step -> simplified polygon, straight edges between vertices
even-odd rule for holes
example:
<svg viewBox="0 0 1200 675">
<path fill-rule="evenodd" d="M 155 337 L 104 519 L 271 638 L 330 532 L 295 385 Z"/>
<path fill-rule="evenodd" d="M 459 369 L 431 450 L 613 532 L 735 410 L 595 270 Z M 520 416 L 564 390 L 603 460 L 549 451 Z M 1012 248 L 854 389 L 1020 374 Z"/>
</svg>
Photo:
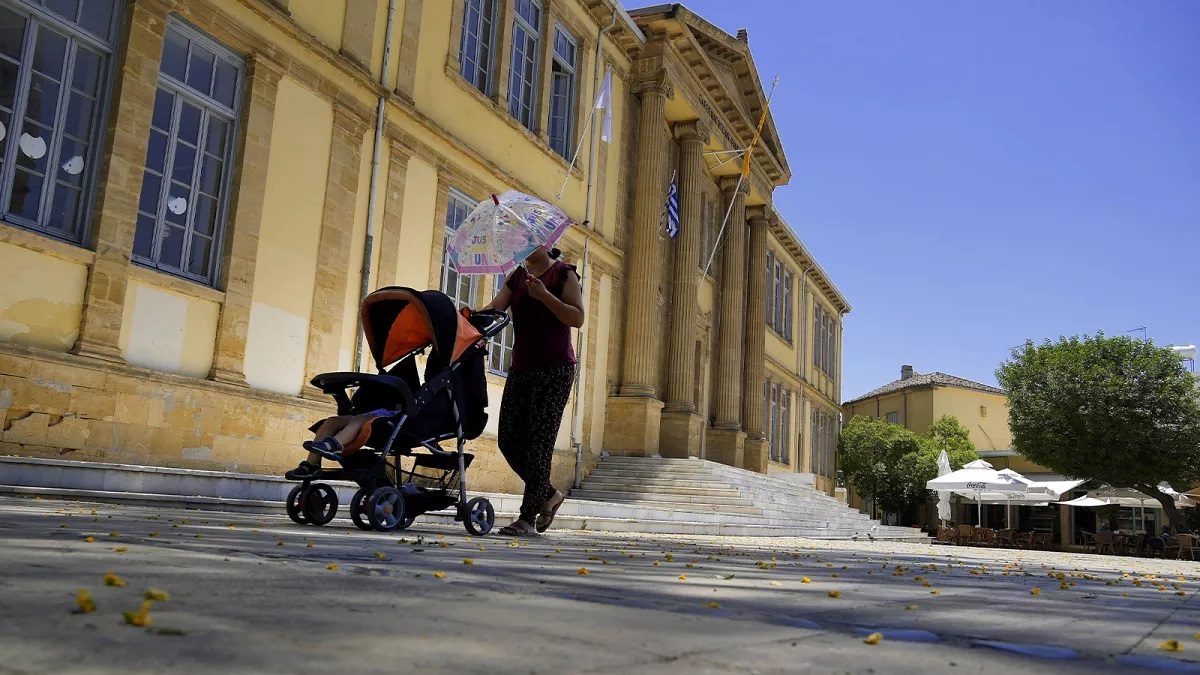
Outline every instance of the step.
<svg viewBox="0 0 1200 675">
<path fill-rule="evenodd" d="M 823 539 L 845 539 L 849 535 L 816 528 L 697 522 L 668 520 L 643 520 L 565 515 L 560 514 L 556 517 L 554 530 L 564 530 L 710 536 L 775 537 L 801 537 Z M 278 501 L 233 499 L 210 497 L 113 492 L 98 490 L 59 489 L 24 486 L 0 485 L 0 494 L 106 502 L 221 512 L 284 513 L 284 504 Z M 417 523 L 432 523 L 462 527 L 450 511 L 424 513 Z M 353 528 L 342 503 L 337 516 L 327 527 Z M 518 513 L 496 510 L 496 522 L 503 523 L 515 519 Z M 923 544 L 929 538 L 911 539 Z"/>
<path fill-rule="evenodd" d="M 690 510 L 710 510 L 759 514 L 762 509 L 747 500 L 737 498 L 710 498 L 704 495 L 687 495 L 665 494 L 650 492 L 642 493 L 630 492 L 593 490 L 586 485 L 582 488 L 571 493 L 581 499 L 599 501 L 635 501 L 649 503 L 667 503 L 685 505 Z"/>
<path fill-rule="evenodd" d="M 590 478 L 584 483 L 588 488 L 609 491 L 636 492 L 652 492 L 668 494 L 695 495 L 701 495 L 714 497 L 743 498 L 743 493 L 723 486 L 719 483 L 709 484 L 702 484 L 694 482 L 684 485 L 675 484 L 667 482 L 656 484 L 634 482 L 595 480 Z"/>
</svg>

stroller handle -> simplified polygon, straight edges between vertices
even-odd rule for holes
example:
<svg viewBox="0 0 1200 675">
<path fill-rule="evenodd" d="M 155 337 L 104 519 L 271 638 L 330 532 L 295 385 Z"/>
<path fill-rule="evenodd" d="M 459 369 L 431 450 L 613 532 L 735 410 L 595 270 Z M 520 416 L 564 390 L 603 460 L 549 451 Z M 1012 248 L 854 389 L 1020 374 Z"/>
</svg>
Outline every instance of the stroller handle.
<svg viewBox="0 0 1200 675">
<path fill-rule="evenodd" d="M 505 312 L 497 310 L 475 310 L 463 309 L 465 314 L 472 325 L 481 332 L 483 337 L 489 339 L 499 334 L 511 321 L 510 316 Z"/>
</svg>

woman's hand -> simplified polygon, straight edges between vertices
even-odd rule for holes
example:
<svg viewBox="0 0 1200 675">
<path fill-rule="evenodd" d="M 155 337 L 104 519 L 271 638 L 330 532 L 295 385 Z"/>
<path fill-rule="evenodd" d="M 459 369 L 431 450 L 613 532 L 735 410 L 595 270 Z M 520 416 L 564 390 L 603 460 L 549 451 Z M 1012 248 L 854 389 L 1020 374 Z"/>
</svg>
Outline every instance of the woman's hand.
<svg viewBox="0 0 1200 675">
<path fill-rule="evenodd" d="M 544 303 L 551 299 L 555 299 L 552 293 L 548 290 L 543 282 L 535 276 L 530 275 L 526 277 L 525 283 L 529 296 Z"/>
</svg>

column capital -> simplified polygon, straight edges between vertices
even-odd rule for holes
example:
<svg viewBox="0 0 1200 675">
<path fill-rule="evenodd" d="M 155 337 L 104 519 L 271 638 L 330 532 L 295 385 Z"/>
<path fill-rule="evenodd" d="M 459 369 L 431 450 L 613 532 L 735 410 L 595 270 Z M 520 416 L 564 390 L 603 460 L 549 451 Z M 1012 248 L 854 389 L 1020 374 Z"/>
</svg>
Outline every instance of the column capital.
<svg viewBox="0 0 1200 675">
<path fill-rule="evenodd" d="M 334 114 L 334 126 L 345 130 L 352 136 L 363 136 L 366 132 L 370 125 L 368 115 L 358 107 L 336 99 L 333 106 Z"/>
<path fill-rule="evenodd" d="M 665 68 L 661 68 L 642 75 L 631 84 L 631 92 L 640 97 L 656 94 L 663 96 L 669 99 L 673 99 L 674 90 Z"/>
<path fill-rule="evenodd" d="M 765 226 L 769 220 L 769 212 L 766 206 L 761 205 L 746 208 L 746 221 L 752 224 L 759 223 Z"/>
<path fill-rule="evenodd" d="M 255 78 L 273 86 L 277 86 L 284 73 L 283 67 L 261 52 L 253 52 L 246 57 L 246 71 L 247 79 Z"/>
<path fill-rule="evenodd" d="M 678 122 L 673 125 L 673 132 L 676 138 L 680 141 L 697 141 L 703 145 L 708 145 L 710 138 L 709 131 L 698 119 L 684 122 Z"/>
<path fill-rule="evenodd" d="M 728 198 L 734 197 L 735 190 L 743 197 L 749 193 L 750 188 L 748 182 L 743 180 L 738 188 L 740 175 L 733 175 L 731 176 L 722 176 L 719 180 L 719 187 L 722 193 Z"/>
</svg>

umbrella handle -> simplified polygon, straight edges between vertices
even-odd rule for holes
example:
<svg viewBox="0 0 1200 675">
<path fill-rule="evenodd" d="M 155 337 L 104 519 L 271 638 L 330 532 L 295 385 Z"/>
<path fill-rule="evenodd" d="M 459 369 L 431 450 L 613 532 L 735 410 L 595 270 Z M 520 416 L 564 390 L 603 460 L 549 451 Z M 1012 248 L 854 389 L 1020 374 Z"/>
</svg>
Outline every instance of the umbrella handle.
<svg viewBox="0 0 1200 675">
<path fill-rule="evenodd" d="M 493 193 L 494 194 L 491 194 L 492 201 L 493 199 L 494 204 L 498 206 L 500 204 L 497 195 Z"/>
</svg>

